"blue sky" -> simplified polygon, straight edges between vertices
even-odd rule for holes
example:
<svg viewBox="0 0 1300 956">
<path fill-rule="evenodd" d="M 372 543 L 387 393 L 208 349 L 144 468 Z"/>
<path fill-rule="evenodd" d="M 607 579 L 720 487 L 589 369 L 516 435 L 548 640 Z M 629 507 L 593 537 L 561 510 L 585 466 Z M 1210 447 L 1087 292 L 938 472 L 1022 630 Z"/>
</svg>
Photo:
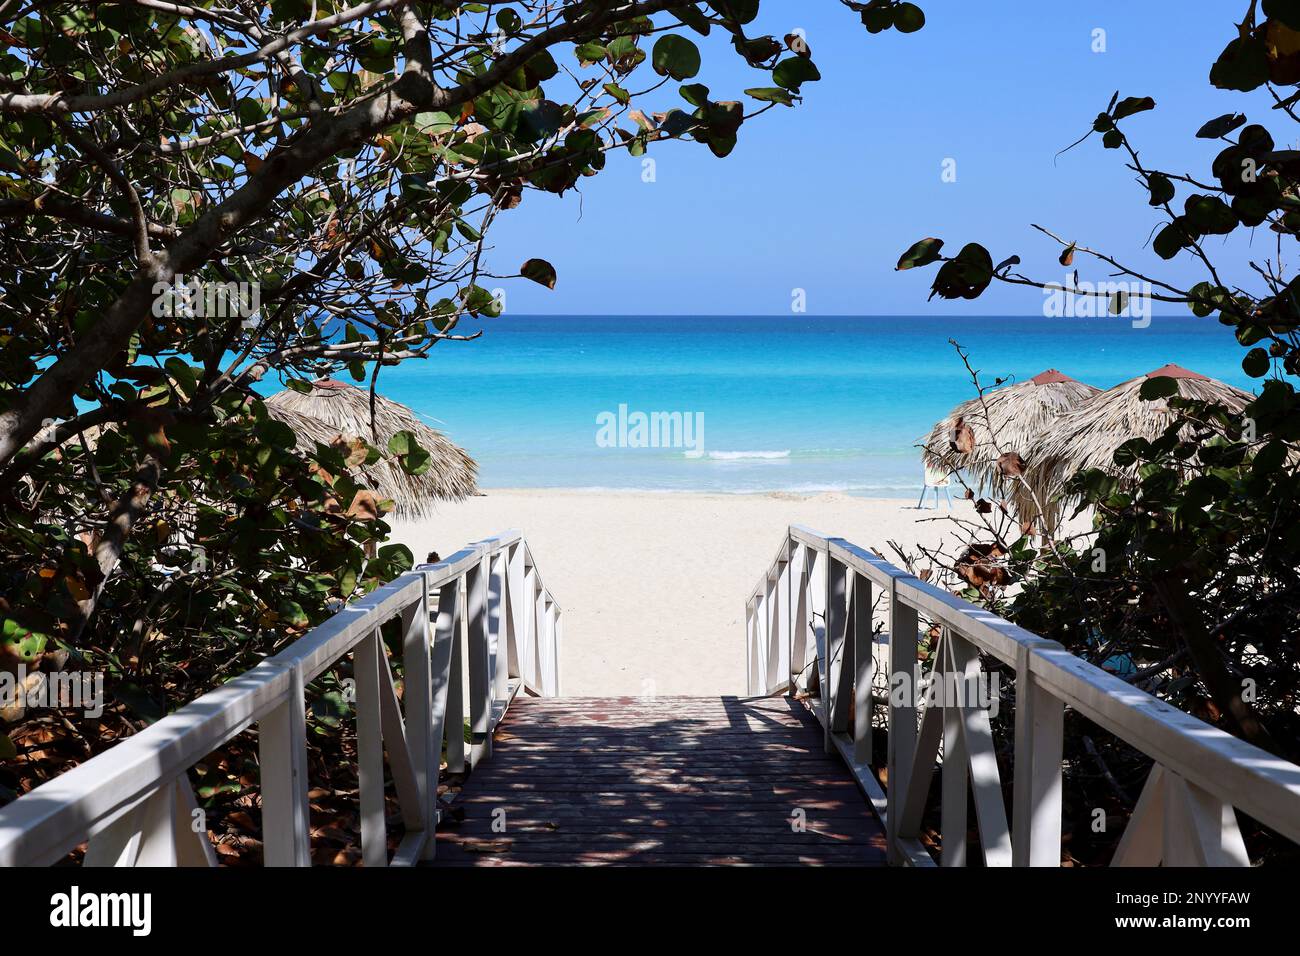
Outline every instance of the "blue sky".
<svg viewBox="0 0 1300 956">
<path fill-rule="evenodd" d="M 742 128 L 739 147 L 721 161 L 697 143 L 666 143 L 652 148 L 657 181 L 643 183 L 641 160 L 614 153 L 605 171 L 562 198 L 535 193 L 493 225 L 491 265 L 507 273 L 531 255 L 550 259 L 560 275 L 554 292 L 524 281 L 509 283 L 507 309 L 512 314 L 778 314 L 790 311 L 792 289 L 803 288 L 812 314 L 1042 314 L 1042 294 L 997 286 L 975 303 L 925 302 L 933 269 L 895 273 L 897 256 L 916 239 L 939 235 L 953 253 L 969 240 L 985 243 L 996 261 L 1018 253 L 1026 275 L 1062 282 L 1055 245 L 1029 228 L 1034 222 L 1165 278 L 1193 283 L 1202 277 L 1187 256 L 1166 264 L 1145 246 L 1160 221 L 1117 151 L 1103 150 L 1098 136 L 1054 160 L 1054 154 L 1083 134 L 1114 93 L 1155 97 L 1157 109 L 1125 122 L 1148 165 L 1208 176 L 1208 163 L 1220 146 L 1192 138 L 1204 120 L 1236 109 L 1271 128 L 1279 144 L 1295 140 L 1266 97 L 1215 91 L 1207 83 L 1208 70 L 1246 8 L 1246 1 L 1038 3 L 1016 0 L 977 5 L 966 0 L 924 0 L 927 27 L 914 35 L 867 34 L 852 13 L 833 0 L 766 0 L 758 25 L 777 35 L 802 27 L 824 80 L 804 86 L 805 101 L 793 110 L 778 108 Z M 718 99 L 741 98 L 743 88 L 772 84 L 747 68 L 716 37 L 701 41 L 706 63 L 700 78 Z M 1268 255 L 1270 236 L 1263 232 L 1225 247 L 1214 238 L 1209 249 L 1227 278 L 1249 283 L 1248 258 Z M 1079 258 L 1082 280 L 1102 280 L 1107 274 Z M 942 163 L 956 160 L 957 182 L 941 181 Z M 1092 52 L 1095 29 L 1106 30 L 1106 53 Z M 672 91 L 653 105 L 683 105 Z"/>
</svg>

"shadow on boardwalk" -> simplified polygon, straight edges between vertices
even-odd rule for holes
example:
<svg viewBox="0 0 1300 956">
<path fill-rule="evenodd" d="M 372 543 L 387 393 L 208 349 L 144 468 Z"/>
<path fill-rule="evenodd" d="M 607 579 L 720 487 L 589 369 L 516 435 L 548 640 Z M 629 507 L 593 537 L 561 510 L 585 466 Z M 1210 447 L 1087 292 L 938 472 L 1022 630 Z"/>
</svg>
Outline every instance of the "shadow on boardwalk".
<svg viewBox="0 0 1300 956">
<path fill-rule="evenodd" d="M 440 826 L 436 865 L 884 865 L 885 838 L 870 808 L 840 760 L 824 753 L 821 728 L 800 704 L 785 698 L 685 697 L 629 698 L 517 699 L 498 732 L 492 758 L 471 775 L 456 804 L 464 809 L 464 819 Z"/>
</svg>

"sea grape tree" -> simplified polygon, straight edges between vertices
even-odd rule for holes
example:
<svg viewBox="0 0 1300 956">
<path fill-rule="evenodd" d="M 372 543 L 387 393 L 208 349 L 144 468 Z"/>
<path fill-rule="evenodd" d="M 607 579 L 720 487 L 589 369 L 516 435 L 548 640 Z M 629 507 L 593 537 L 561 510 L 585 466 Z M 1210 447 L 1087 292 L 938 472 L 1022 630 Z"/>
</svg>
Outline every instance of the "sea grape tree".
<svg viewBox="0 0 1300 956">
<path fill-rule="evenodd" d="M 1115 153 L 1132 173 L 1153 217 L 1150 266 L 1135 264 L 1041 226 L 1059 266 L 1072 269 L 1087 261 L 1149 300 L 1178 305 L 1208 323 L 1222 323 L 1225 348 L 1240 347 L 1243 372 L 1259 382 L 1258 395 L 1240 415 L 1221 404 L 1176 397 L 1176 382 L 1163 376 L 1148 379 L 1141 398 L 1169 404 L 1178 414 L 1156 442 L 1133 438 L 1115 453 L 1114 469 L 1088 469 L 1075 477 L 1069 491 L 1096 515 L 1095 535 L 1086 548 L 1043 547 L 1028 534 L 997 544 L 1021 589 L 1015 598 L 994 598 L 1001 609 L 1096 661 L 1140 661 L 1128 677 L 1275 753 L 1300 758 L 1296 696 L 1300 689 L 1300 442 L 1300 275 L 1293 269 L 1300 230 L 1300 152 L 1286 145 L 1296 134 L 1278 128 L 1300 120 L 1300 1 L 1250 0 L 1207 77 L 1216 90 L 1267 93 L 1272 102 L 1268 118 L 1236 112 L 1209 118 L 1191 134 L 1219 146 L 1209 168 L 1190 172 L 1176 156 L 1157 164 L 1130 133 L 1156 105 L 1150 96 L 1114 94 L 1083 138 Z M 938 265 L 930 295 L 948 299 L 976 299 L 995 283 L 1049 290 L 1064 288 L 1025 274 L 1019 254 L 1000 257 L 974 241 L 951 254 L 939 238 L 917 241 L 897 263 L 900 270 Z M 1123 293 L 1072 282 L 1063 291 L 1101 298 L 1099 314 L 1127 314 L 1132 304 Z M 1186 260 L 1198 274 L 1191 282 L 1161 278 L 1159 261 Z M 1254 241 L 1224 244 L 1233 235 Z M 1036 462 L 1023 462 L 1030 479 Z"/>
<path fill-rule="evenodd" d="M 334 603 L 410 565 L 404 548 L 382 547 L 367 563 L 362 546 L 385 537 L 384 507 L 348 476 L 356 463 L 389 450 L 344 443 L 301 454 L 288 427 L 269 419 L 253 387 L 260 379 L 302 389 L 315 374 L 340 371 L 372 387 L 382 367 L 429 357 L 469 317 L 494 317 L 502 308 L 488 281 L 516 277 L 554 286 L 557 274 L 541 255 L 521 264 L 492 263 L 486 238 L 493 221 L 535 191 L 565 194 L 600 172 L 614 149 L 640 154 L 677 139 L 725 158 L 756 115 L 797 105 L 819 74 L 808 45 L 774 4 L 750 0 L 521 0 L 517 2 L 409 2 L 405 0 L 128 0 L 92 3 L 0 0 L 0 540 L 0 666 L 33 665 L 57 648 L 83 654 L 173 700 L 237 670 L 322 617 Z M 913 2 L 846 2 L 844 14 L 872 32 L 919 30 L 925 17 Z M 701 46 L 720 42 L 755 74 L 747 89 L 711 90 Z"/>
</svg>

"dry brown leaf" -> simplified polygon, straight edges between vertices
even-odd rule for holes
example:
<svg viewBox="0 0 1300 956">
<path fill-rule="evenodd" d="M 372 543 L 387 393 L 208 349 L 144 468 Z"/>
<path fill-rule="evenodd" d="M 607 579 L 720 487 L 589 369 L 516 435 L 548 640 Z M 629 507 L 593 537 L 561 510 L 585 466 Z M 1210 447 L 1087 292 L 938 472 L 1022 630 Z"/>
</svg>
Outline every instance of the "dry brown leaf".
<svg viewBox="0 0 1300 956">
<path fill-rule="evenodd" d="M 968 455 L 974 452 L 976 443 L 974 431 L 969 424 L 965 422 L 963 418 L 958 418 L 953 427 L 953 432 L 950 440 L 953 447 L 959 453 Z"/>
<path fill-rule="evenodd" d="M 1008 452 L 999 456 L 997 463 L 999 473 L 1005 477 L 1018 477 L 1024 474 L 1027 466 L 1022 456 L 1014 452 Z"/>
<path fill-rule="evenodd" d="M 355 494 L 347 512 L 347 516 L 355 519 L 366 520 L 378 520 L 384 512 L 376 495 L 369 490 L 361 489 Z"/>
</svg>

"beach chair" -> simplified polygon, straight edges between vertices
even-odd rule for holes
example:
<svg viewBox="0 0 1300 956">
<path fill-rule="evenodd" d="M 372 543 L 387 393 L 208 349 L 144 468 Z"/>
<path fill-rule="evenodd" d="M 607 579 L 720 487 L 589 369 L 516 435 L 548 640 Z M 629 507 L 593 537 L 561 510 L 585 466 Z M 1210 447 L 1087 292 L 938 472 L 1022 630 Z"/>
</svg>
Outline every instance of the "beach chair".
<svg viewBox="0 0 1300 956">
<path fill-rule="evenodd" d="M 946 497 L 949 510 L 952 506 L 951 497 L 949 488 L 950 484 L 950 472 L 937 470 L 927 466 L 924 469 L 924 484 L 917 508 L 923 508 L 927 493 L 932 489 L 934 490 L 934 509 L 938 508 L 940 492 Z"/>
</svg>

